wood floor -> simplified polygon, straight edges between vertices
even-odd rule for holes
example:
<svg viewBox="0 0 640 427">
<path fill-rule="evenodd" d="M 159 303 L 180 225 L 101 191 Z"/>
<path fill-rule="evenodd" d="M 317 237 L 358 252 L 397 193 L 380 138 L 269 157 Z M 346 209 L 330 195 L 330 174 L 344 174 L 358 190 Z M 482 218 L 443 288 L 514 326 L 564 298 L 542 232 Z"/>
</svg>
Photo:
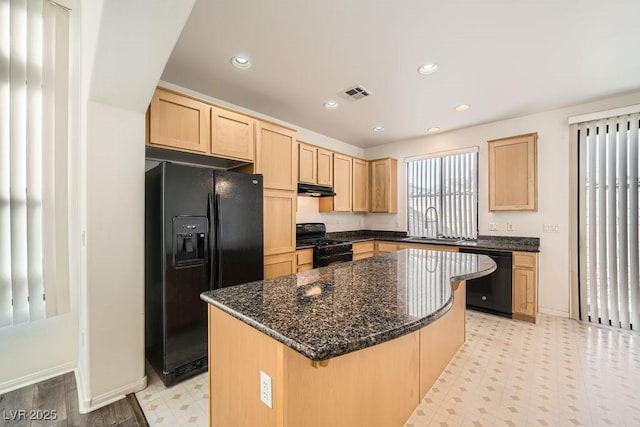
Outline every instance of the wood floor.
<svg viewBox="0 0 640 427">
<path fill-rule="evenodd" d="M 130 394 L 125 398 L 87 414 L 79 414 L 78 399 L 74 373 L 68 373 L 45 381 L 10 392 L 0 396 L 0 426 L 23 427 L 31 426 L 80 427 L 88 426 L 95 427 L 115 426 L 120 427 L 148 427 L 147 422 L 134 395 Z"/>
</svg>

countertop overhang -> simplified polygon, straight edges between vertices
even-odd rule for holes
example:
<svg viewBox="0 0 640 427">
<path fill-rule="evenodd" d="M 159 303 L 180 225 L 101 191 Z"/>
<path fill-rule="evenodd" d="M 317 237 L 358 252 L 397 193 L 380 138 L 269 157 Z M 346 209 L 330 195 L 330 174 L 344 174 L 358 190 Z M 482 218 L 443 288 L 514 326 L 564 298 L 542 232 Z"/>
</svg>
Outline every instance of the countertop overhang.
<svg viewBox="0 0 640 427">
<path fill-rule="evenodd" d="M 393 253 L 306 271 L 301 273 L 214 290 L 200 294 L 203 300 L 293 349 L 313 361 L 322 361 L 388 341 L 415 331 L 435 321 L 447 312 L 453 303 L 452 283 L 488 275 L 496 269 L 495 261 L 484 255 L 416 249 L 406 249 Z"/>
</svg>

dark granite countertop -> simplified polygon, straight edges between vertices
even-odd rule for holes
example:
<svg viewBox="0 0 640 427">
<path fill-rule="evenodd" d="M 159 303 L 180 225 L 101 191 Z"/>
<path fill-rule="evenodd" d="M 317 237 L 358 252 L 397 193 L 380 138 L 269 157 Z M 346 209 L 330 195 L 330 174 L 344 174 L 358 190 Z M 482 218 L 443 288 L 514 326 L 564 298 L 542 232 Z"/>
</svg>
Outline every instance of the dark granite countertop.
<svg viewBox="0 0 640 427">
<path fill-rule="evenodd" d="M 426 239 L 422 241 L 407 240 L 407 232 L 362 230 L 360 231 L 332 232 L 327 233 L 327 237 L 338 240 L 350 241 L 354 243 L 365 241 L 377 240 L 435 245 L 453 246 L 461 248 L 482 249 L 503 251 L 539 252 L 540 239 L 533 237 L 499 236 L 479 235 L 477 240 L 456 241 L 435 239 Z"/>
<path fill-rule="evenodd" d="M 325 360 L 382 343 L 418 330 L 444 315 L 453 304 L 452 282 L 484 276 L 495 270 L 496 264 L 488 256 L 429 250 L 407 249 L 388 254 L 311 270 L 295 274 L 206 292 L 201 295 L 202 299 L 315 361 Z"/>
</svg>

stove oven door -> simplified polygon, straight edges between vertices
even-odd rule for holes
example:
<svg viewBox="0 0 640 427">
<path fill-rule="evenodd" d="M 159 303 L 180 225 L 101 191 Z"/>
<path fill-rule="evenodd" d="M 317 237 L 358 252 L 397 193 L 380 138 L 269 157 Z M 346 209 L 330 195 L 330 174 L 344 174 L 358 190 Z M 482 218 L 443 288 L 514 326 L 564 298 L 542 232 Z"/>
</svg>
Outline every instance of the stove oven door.
<svg viewBox="0 0 640 427">
<path fill-rule="evenodd" d="M 315 267 L 321 267 L 328 266 L 334 264 L 352 261 L 353 257 L 352 251 L 343 253 L 326 255 L 327 256 L 318 256 L 317 263 L 319 264 Z"/>
</svg>

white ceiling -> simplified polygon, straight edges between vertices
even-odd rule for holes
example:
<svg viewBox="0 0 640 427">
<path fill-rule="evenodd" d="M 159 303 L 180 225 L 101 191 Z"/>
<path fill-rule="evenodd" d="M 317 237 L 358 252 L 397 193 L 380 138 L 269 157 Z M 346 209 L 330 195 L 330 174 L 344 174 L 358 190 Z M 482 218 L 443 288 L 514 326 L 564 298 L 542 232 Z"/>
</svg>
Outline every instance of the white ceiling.
<svg viewBox="0 0 640 427">
<path fill-rule="evenodd" d="M 428 127 L 439 126 L 444 131 L 586 102 L 640 89 L 640 56 L 637 49 L 640 38 L 640 0 L 563 0 L 347 0 L 302 1 L 298 0 L 198 0 L 164 71 L 161 79 L 362 147 L 372 146 L 425 134 Z M 350 103 L 336 93 L 357 83 L 372 91 L 374 96 Z M 230 65 L 230 58 L 238 53 L 249 56 L 253 67 L 242 71 Z M 435 62 L 440 70 L 426 77 L 417 73 L 419 64 Z M 322 103 L 331 98 L 341 103 L 337 110 L 326 110 Z M 473 108 L 463 113 L 454 112 L 455 105 L 469 103 Z M 384 124 L 385 132 L 371 132 L 376 124 Z"/>
</svg>

